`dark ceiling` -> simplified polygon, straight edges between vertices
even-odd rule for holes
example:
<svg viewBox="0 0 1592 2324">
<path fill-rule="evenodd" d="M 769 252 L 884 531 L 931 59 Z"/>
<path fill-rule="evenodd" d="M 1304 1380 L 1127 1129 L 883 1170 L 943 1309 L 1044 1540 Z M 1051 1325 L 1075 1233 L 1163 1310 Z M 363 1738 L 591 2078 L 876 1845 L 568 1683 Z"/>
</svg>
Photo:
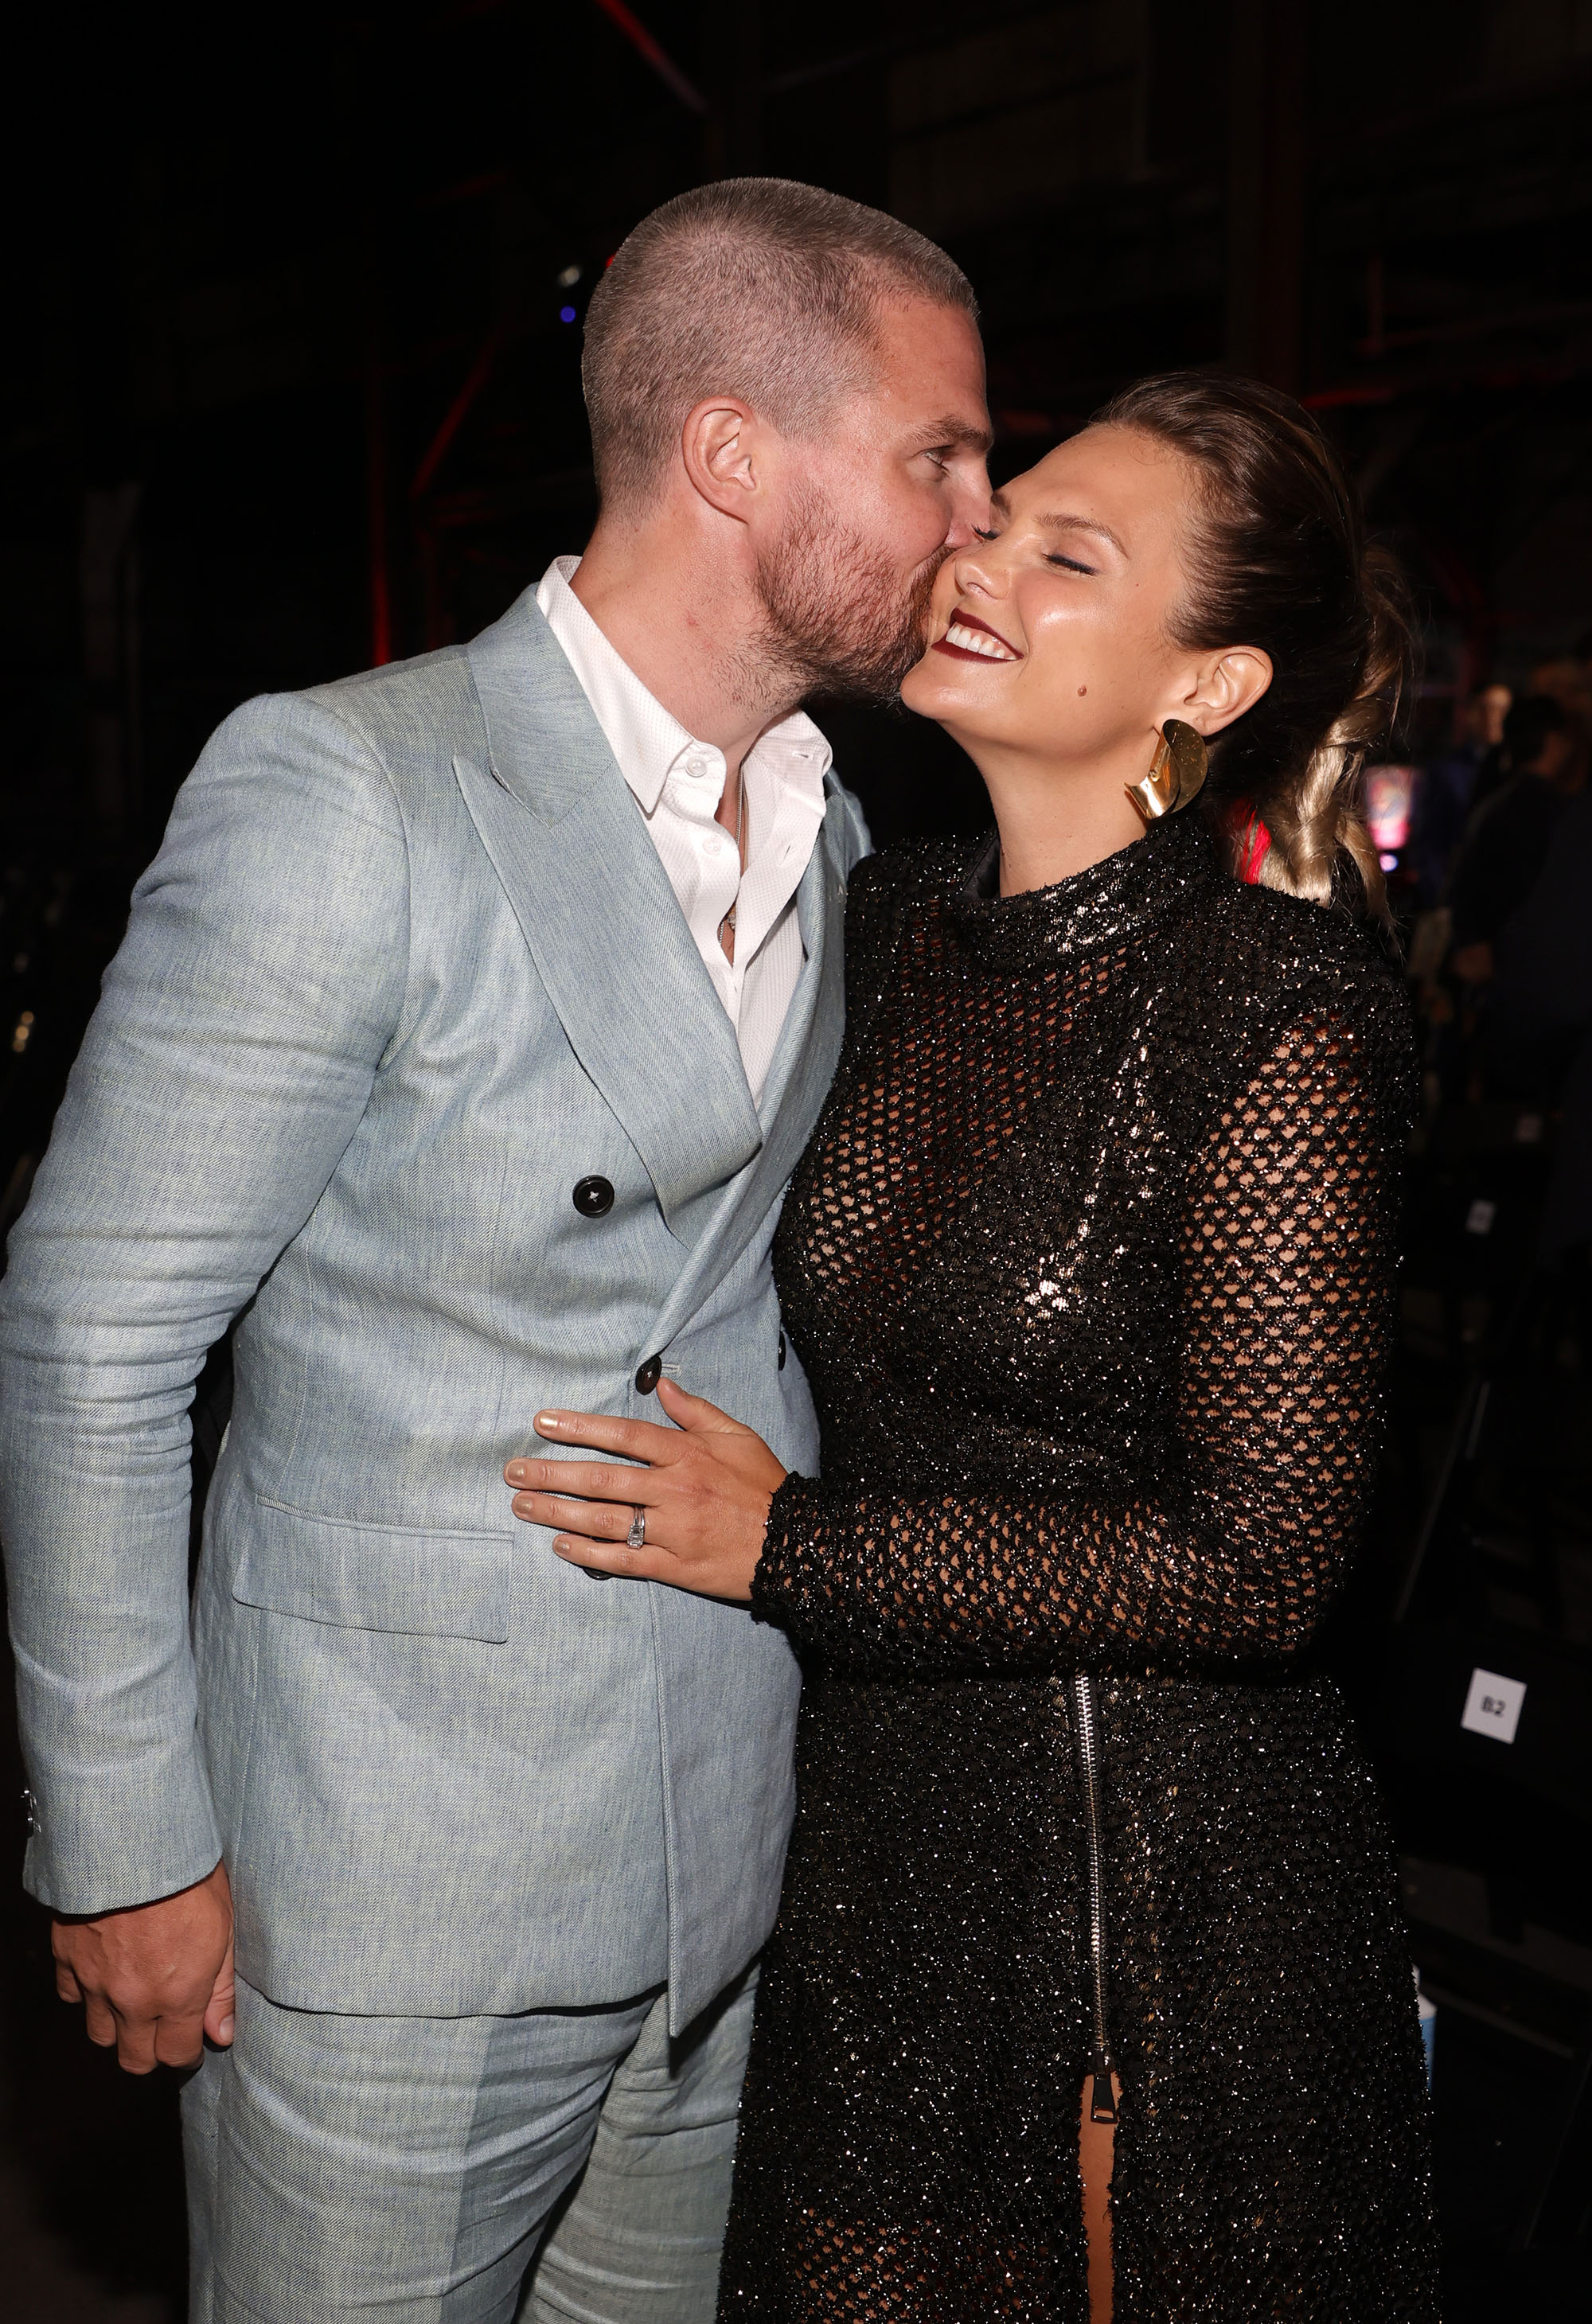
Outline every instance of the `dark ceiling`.
<svg viewBox="0 0 1592 2324">
<path fill-rule="evenodd" d="M 14 357 L 1 382 L 0 565 L 7 791 L 146 846 L 204 733 L 241 696 L 472 633 L 588 526 L 594 503 L 578 380 L 580 311 L 606 257 L 639 215 L 701 177 L 750 168 L 807 178 L 912 217 L 963 260 L 984 300 L 1003 469 L 1024 466 L 1136 371 L 1225 358 L 1302 392 L 1347 445 L 1378 522 L 1403 549 L 1429 604 L 1428 724 L 1486 665 L 1523 669 L 1592 626 L 1592 54 L 1577 10 L 1556 0 L 1430 6 L 1296 0 L 1085 0 L 966 9 L 816 0 L 798 12 L 691 0 L 466 0 L 452 9 L 51 12 L 26 79 L 28 115 L 7 155 Z M 949 762 L 878 724 L 856 732 L 894 783 L 884 820 L 950 814 Z M 121 722 L 96 761 L 94 720 Z"/>
</svg>

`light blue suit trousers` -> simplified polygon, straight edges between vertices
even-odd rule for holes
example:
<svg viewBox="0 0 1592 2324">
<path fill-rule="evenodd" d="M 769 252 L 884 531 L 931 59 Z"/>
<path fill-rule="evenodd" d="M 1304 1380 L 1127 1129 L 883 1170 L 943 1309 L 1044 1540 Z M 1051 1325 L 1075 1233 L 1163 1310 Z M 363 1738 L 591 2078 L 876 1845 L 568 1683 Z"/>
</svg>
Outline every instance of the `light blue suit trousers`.
<svg viewBox="0 0 1592 2324">
<path fill-rule="evenodd" d="M 183 2095 L 193 2282 L 188 2324 L 299 2324 L 346 2317 L 368 2324 L 712 2324 L 755 1979 L 749 1970 L 679 2040 L 669 2037 L 665 1997 L 644 1997 L 615 2009 L 453 2019 L 377 2018 L 284 2011 L 241 1986 L 234 2051 L 210 2053 Z"/>
</svg>

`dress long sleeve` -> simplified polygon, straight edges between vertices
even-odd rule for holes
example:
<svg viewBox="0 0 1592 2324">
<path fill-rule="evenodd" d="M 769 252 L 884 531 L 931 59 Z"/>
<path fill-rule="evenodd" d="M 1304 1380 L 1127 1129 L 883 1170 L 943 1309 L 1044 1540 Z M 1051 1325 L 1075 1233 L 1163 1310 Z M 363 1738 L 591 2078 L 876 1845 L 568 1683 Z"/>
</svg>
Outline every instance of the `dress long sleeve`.
<svg viewBox="0 0 1592 2324">
<path fill-rule="evenodd" d="M 1286 1657 L 1307 1643 L 1335 1595 L 1364 1508 L 1377 1450 L 1380 1379 L 1387 1343 L 1398 1189 L 1382 1045 L 1339 1011 L 1317 1006 L 1285 1016 L 1259 1066 L 1221 1109 L 1192 1155 L 1176 1234 L 1172 1414 L 1161 1460 L 1115 1494 L 1061 1489 L 899 1494 L 837 1491 L 795 1478 L 777 1496 L 754 1588 L 754 1608 L 817 1651 L 911 1671 L 1005 1666 L 1045 1670 L 1098 1663 L 1199 1666 Z"/>
</svg>

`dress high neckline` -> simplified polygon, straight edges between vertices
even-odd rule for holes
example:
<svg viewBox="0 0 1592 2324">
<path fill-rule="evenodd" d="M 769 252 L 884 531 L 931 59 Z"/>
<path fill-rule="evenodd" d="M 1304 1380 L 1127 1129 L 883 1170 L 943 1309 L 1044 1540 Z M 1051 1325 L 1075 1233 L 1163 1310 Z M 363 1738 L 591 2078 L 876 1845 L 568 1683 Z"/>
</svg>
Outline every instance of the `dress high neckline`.
<svg viewBox="0 0 1592 2324">
<path fill-rule="evenodd" d="M 1149 827 L 1143 838 L 1053 885 L 1002 897 L 998 892 L 999 835 L 993 831 L 978 848 L 966 881 L 950 899 L 950 912 L 962 939 L 980 964 L 1009 974 L 1076 956 L 1131 936 L 1189 903 L 1193 893 L 1219 870 L 1215 845 L 1203 817 L 1186 813 L 1169 816 Z"/>
</svg>

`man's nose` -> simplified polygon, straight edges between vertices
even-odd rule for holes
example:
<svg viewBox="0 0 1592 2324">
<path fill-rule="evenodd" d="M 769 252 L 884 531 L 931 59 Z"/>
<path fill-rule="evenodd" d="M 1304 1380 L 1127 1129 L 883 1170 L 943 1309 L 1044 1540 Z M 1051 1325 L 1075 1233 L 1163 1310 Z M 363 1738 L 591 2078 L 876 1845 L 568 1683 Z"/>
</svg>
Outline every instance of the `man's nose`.
<svg viewBox="0 0 1592 2324">
<path fill-rule="evenodd" d="M 991 490 L 986 465 L 981 458 L 975 469 L 958 477 L 946 546 L 953 552 L 965 549 L 976 540 L 981 529 L 989 529 Z"/>
</svg>

